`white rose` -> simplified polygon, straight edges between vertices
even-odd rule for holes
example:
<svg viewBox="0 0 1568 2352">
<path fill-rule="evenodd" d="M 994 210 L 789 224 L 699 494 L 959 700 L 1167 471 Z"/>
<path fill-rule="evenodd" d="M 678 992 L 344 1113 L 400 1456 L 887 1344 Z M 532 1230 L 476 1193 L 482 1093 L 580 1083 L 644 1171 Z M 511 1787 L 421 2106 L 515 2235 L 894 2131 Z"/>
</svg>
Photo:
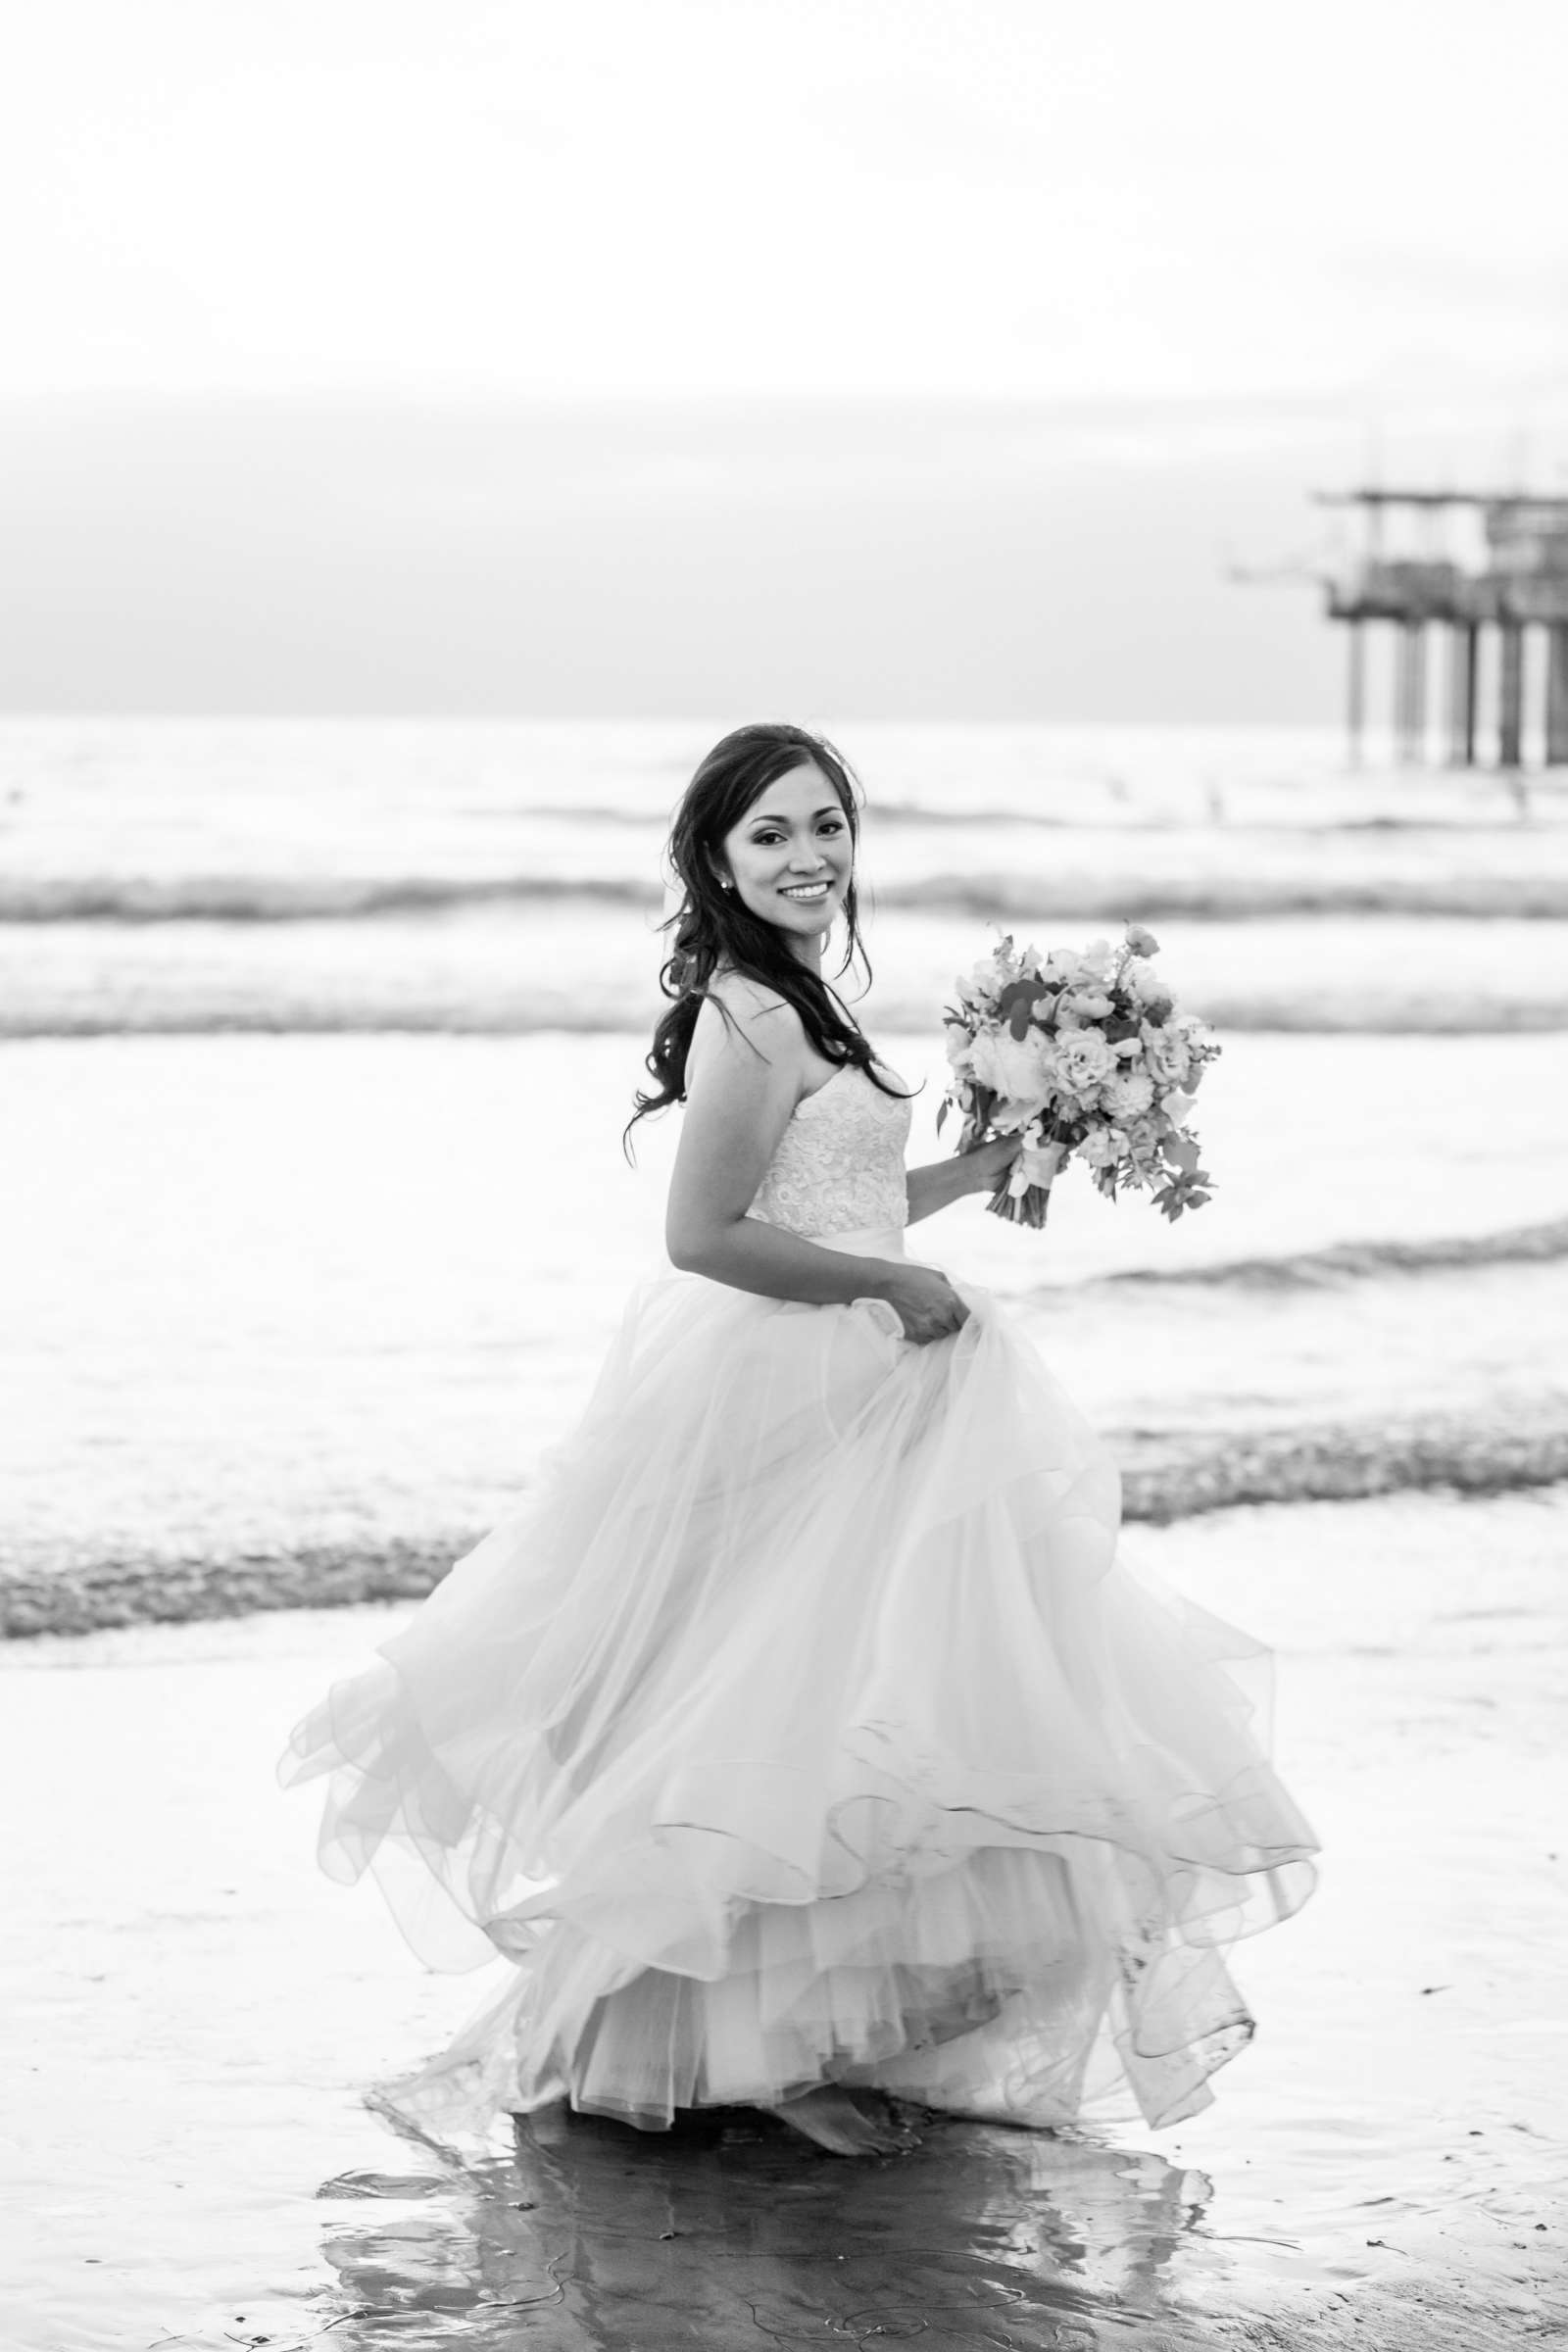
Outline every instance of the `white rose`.
<svg viewBox="0 0 1568 2352">
<path fill-rule="evenodd" d="M 1115 1069 L 1115 1056 L 1103 1038 L 1097 1030 L 1071 1030 L 1057 1039 L 1056 1068 L 1061 1084 L 1074 1094 L 1081 1096 L 1100 1086 Z"/>
</svg>

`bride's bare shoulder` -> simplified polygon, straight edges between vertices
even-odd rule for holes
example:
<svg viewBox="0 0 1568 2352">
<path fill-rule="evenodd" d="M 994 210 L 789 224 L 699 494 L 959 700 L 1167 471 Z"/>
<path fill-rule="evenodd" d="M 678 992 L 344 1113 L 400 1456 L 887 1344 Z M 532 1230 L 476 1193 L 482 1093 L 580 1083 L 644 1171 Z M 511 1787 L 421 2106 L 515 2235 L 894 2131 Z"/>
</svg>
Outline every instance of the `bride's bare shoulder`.
<svg viewBox="0 0 1568 2352">
<path fill-rule="evenodd" d="M 805 1031 L 798 1009 L 780 991 L 747 973 L 720 969 L 709 981 L 692 1039 L 692 1060 L 704 1059 L 725 1041 L 745 1045 L 767 1060 L 797 1063 L 804 1053 Z"/>
<path fill-rule="evenodd" d="M 731 969 L 720 968 L 710 978 L 705 995 L 716 1005 L 721 1021 L 727 1015 L 750 1031 L 796 1036 L 805 1035 L 798 1008 L 777 989 L 752 975 Z"/>
<path fill-rule="evenodd" d="M 777 989 L 754 974 L 722 964 L 715 967 L 707 985 L 707 996 L 720 1000 L 738 1009 L 744 1007 L 780 1007 L 789 1005 L 789 1000 Z"/>
</svg>

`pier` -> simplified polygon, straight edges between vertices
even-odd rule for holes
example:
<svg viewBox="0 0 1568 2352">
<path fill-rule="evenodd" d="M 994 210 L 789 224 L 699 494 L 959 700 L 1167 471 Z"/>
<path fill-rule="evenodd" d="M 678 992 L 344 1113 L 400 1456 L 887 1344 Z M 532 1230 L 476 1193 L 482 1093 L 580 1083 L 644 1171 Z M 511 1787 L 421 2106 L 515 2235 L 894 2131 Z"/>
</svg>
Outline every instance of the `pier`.
<svg viewBox="0 0 1568 2352">
<path fill-rule="evenodd" d="M 1448 764 L 1468 768 L 1478 761 L 1478 717 L 1485 680 L 1491 675 L 1496 762 L 1505 769 L 1523 766 L 1527 742 L 1540 741 L 1547 766 L 1568 765 L 1568 495 L 1427 489 L 1361 488 L 1315 494 L 1315 504 L 1358 513 L 1361 544 L 1345 566 L 1326 580 L 1328 616 L 1348 630 L 1347 712 L 1351 758 L 1358 758 L 1366 722 L 1368 630 L 1380 622 L 1396 631 L 1393 728 L 1400 759 L 1415 761 L 1426 758 L 1434 723 L 1431 684 L 1441 655 L 1441 728 Z M 1527 723 L 1531 681 L 1539 681 L 1540 730 Z"/>
</svg>

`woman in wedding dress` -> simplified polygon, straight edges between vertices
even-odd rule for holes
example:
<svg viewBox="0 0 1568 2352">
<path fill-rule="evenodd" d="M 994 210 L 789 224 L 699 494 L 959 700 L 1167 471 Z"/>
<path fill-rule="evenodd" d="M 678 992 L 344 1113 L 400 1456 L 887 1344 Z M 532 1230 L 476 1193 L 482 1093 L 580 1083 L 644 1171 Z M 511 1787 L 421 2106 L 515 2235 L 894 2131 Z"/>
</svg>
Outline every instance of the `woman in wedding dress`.
<svg viewBox="0 0 1568 2352">
<path fill-rule="evenodd" d="M 468 1553 L 368 1667 L 336 1686 L 296 1730 L 282 1777 L 327 1777 L 320 1860 L 343 1880 L 372 1869 L 416 1950 L 438 1968 L 506 1956 L 506 1986 L 440 2056 L 377 2095 L 432 2132 L 466 2131 L 559 2100 L 657 2131 L 699 2105 L 761 2107 L 839 2153 L 899 2145 L 891 2100 L 1041 2128 L 1072 2122 L 1102 2093 L 1130 2089 L 1149 2124 L 1171 2124 L 1209 2102 L 1208 2078 L 1252 2033 L 1224 1949 L 1296 1910 L 1312 1887 L 1314 1837 L 1268 1763 L 1266 1650 L 1134 1566 L 1118 1548 L 1119 1477 L 1108 1452 L 989 1294 L 905 1255 L 905 1228 L 1005 1174 L 1015 1139 L 906 1170 L 909 1096 L 821 975 L 823 944 L 836 921 L 857 950 L 858 790 L 838 753 L 802 728 L 759 724 L 726 737 L 701 765 L 678 809 L 668 853 L 683 893 L 640 1116 L 685 1102 L 665 1224 L 672 1272 L 637 1288 L 576 1429 L 544 1457 L 527 1502 Z"/>
</svg>

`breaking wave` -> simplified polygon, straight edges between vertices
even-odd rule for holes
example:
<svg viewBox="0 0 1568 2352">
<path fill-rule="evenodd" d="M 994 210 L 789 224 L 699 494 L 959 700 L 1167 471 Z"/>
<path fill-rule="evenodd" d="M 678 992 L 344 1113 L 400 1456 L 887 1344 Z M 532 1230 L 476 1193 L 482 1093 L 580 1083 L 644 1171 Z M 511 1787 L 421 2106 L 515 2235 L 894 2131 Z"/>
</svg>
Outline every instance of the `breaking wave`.
<svg viewBox="0 0 1568 2352">
<path fill-rule="evenodd" d="M 1362 1280 L 1504 1265 L 1554 1262 L 1568 1257 L 1568 1218 L 1461 1236 L 1406 1241 L 1392 1239 L 1339 1245 L 1276 1256 L 1224 1260 L 1200 1266 L 1134 1270 L 1102 1276 L 1081 1288 L 1112 1290 L 1121 1298 L 1136 1290 L 1166 1292 L 1173 1288 L 1216 1288 L 1269 1292 L 1331 1288 Z M 1061 1296 L 1060 1286 L 1046 1285 L 1028 1294 L 1041 1298 Z"/>
<path fill-rule="evenodd" d="M 1568 1432 L 1559 1409 L 1544 1405 L 1500 1418 L 1450 1412 L 1404 1419 L 1307 1424 L 1216 1441 L 1194 1438 L 1162 1458 L 1139 1460 L 1137 1447 L 1117 1443 L 1123 1458 L 1123 1515 L 1128 1522 L 1161 1524 L 1241 1505 L 1358 1499 L 1402 1492 L 1437 1490 L 1479 1496 L 1541 1488 L 1568 1481 Z M 70 1634 L 145 1622 L 180 1622 L 423 1595 L 484 1531 L 456 1525 L 449 1532 L 336 1544 L 303 1541 L 265 1551 L 210 1544 L 198 1555 L 104 1545 L 102 1551 L 54 1556 L 43 1545 L 0 1568 L 0 1640 Z"/>
<path fill-rule="evenodd" d="M 1126 872 L 1009 872 L 933 875 L 872 887 L 866 895 L 875 908 L 989 918 L 1103 920 L 1180 918 L 1239 921 L 1307 915 L 1381 915 L 1549 920 L 1568 918 L 1568 876 L 1541 873 L 1366 877 L 1256 874 L 1191 876 L 1141 876 L 1130 864 Z M 663 902 L 659 881 L 628 875 L 343 875 L 302 874 L 41 877 L 0 876 L 0 920 L 17 923 L 218 921 L 251 923 L 362 918 L 511 904 L 589 903 L 608 907 L 659 909 Z"/>
<path fill-rule="evenodd" d="M 549 1034 L 605 1035 L 651 1029 L 665 1002 L 651 989 L 635 1000 L 623 990 L 568 997 L 559 990 L 535 995 L 466 984 L 426 995 L 393 989 L 266 986 L 246 992 L 220 982 L 207 992 L 198 977 L 166 994 L 150 987 L 51 990 L 46 980 L 0 998 L 0 1039 L 244 1036 L 432 1036 L 516 1038 Z M 1557 1034 L 1568 1030 L 1568 998 L 1426 998 L 1363 989 L 1340 994 L 1252 991 L 1243 996 L 1193 996 L 1193 1007 L 1223 1034 L 1452 1037 Z M 891 1031 L 927 1032 L 936 1020 L 940 987 L 915 1000 L 884 988 L 880 997 L 882 1026 Z"/>
</svg>

